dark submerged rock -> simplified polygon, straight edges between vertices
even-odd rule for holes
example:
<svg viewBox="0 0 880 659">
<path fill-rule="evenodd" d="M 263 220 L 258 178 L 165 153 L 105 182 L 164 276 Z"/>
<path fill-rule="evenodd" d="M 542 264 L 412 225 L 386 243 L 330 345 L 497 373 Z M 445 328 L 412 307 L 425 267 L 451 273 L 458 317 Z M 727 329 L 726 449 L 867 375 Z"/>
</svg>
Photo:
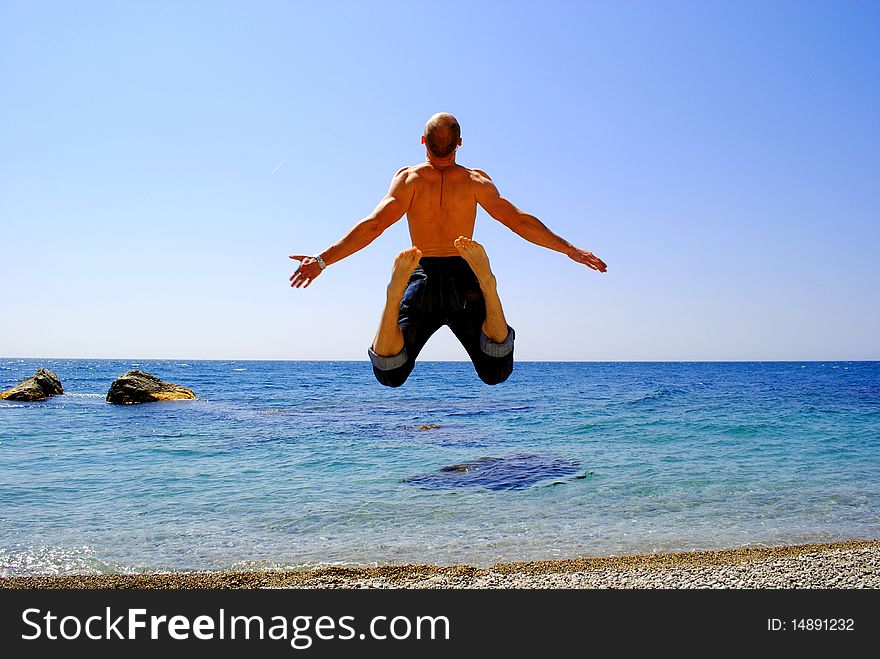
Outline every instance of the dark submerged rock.
<svg viewBox="0 0 880 659">
<path fill-rule="evenodd" d="M 44 400 L 49 397 L 63 393 L 62 385 L 55 373 L 43 368 L 39 368 L 34 375 L 24 380 L 14 387 L 0 393 L 0 399 L 31 402 Z"/>
<path fill-rule="evenodd" d="M 148 373 L 138 370 L 131 370 L 116 379 L 111 385 L 106 398 L 107 402 L 115 404 L 135 404 L 149 402 L 198 399 L 192 390 L 177 384 L 166 382 Z"/>
<path fill-rule="evenodd" d="M 443 467 L 437 472 L 413 476 L 403 481 L 411 484 L 433 489 L 449 489 L 463 487 L 481 487 L 492 490 L 521 489 L 545 480 L 576 475 L 581 471 L 581 466 L 577 462 L 553 456 L 530 454 L 520 454 L 504 457 L 484 457 L 472 462 L 454 464 Z"/>
</svg>

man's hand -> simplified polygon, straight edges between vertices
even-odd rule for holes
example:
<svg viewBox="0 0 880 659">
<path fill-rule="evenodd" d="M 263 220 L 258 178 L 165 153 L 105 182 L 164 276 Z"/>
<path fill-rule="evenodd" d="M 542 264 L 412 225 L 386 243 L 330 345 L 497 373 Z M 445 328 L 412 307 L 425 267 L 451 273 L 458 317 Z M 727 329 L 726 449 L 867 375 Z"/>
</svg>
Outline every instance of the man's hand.
<svg viewBox="0 0 880 659">
<path fill-rule="evenodd" d="M 300 266 L 290 278 L 291 286 L 297 288 L 303 287 L 307 288 L 315 278 L 321 274 L 322 270 L 317 260 L 313 256 L 299 255 L 291 255 L 289 258 L 300 261 Z"/>
<path fill-rule="evenodd" d="M 588 251 L 575 247 L 568 253 L 569 258 L 577 262 L 585 265 L 600 272 L 606 272 L 607 265 L 600 259 Z"/>
</svg>

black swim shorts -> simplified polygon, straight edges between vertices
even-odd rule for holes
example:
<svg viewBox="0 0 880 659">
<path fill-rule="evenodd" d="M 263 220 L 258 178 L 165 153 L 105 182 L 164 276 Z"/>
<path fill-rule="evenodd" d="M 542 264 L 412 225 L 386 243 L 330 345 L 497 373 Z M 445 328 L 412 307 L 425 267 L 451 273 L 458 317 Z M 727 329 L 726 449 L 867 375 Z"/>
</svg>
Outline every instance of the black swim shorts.
<svg viewBox="0 0 880 659">
<path fill-rule="evenodd" d="M 398 322 L 404 337 L 404 348 L 395 356 L 379 356 L 370 348 L 368 352 L 377 380 L 382 384 L 393 387 L 401 386 L 413 370 L 416 358 L 432 334 L 446 324 L 464 347 L 473 363 L 478 376 L 487 384 L 497 384 L 507 380 L 513 369 L 514 330 L 508 326 L 508 335 L 503 343 L 495 343 L 483 334 L 482 327 L 486 313 L 484 297 L 476 277 L 468 264 L 461 256 L 446 257 L 423 257 L 411 275 L 400 306 Z"/>
</svg>

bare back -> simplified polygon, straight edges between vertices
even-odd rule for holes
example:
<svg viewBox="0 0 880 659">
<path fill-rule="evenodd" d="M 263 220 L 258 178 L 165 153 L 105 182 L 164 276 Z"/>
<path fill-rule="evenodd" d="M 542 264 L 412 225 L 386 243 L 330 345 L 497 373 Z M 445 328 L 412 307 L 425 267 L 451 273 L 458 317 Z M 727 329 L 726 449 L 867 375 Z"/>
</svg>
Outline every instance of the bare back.
<svg viewBox="0 0 880 659">
<path fill-rule="evenodd" d="M 405 186 L 411 190 L 410 202 L 406 212 L 412 244 L 418 246 L 424 256 L 460 256 L 453 242 L 461 235 L 472 239 L 476 217 L 478 188 L 489 180 L 482 172 L 454 164 L 440 169 L 427 162 L 405 168 Z"/>
</svg>

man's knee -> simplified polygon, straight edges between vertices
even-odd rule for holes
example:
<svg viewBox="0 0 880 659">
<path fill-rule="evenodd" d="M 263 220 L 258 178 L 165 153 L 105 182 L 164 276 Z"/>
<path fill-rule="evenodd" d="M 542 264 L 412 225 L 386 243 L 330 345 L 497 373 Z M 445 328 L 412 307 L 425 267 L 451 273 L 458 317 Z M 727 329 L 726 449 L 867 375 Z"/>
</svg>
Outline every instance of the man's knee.
<svg viewBox="0 0 880 659">
<path fill-rule="evenodd" d="M 506 381 L 512 373 L 514 361 L 512 353 L 504 358 L 481 359 L 479 364 L 475 364 L 477 375 L 486 385 L 494 385 L 502 383 Z"/>
<path fill-rule="evenodd" d="M 390 370 L 381 370 L 375 367 L 372 369 L 378 382 L 385 386 L 392 387 L 400 387 L 407 379 L 411 371 L 411 369 L 402 368 Z"/>
<path fill-rule="evenodd" d="M 508 356 L 512 356 L 515 340 L 515 332 L 513 328 L 508 325 L 508 334 L 504 341 L 500 343 L 496 343 L 490 339 L 481 330 L 480 335 L 480 349 L 483 354 L 489 357 L 496 358 L 503 358 Z"/>
<path fill-rule="evenodd" d="M 480 340 L 480 355 L 474 362 L 477 373 L 481 380 L 488 385 L 500 384 L 508 379 L 513 369 L 513 353 L 515 337 L 515 330 L 508 325 L 508 335 L 502 343 L 496 343 L 492 341 L 481 331 Z"/>
<path fill-rule="evenodd" d="M 412 369 L 412 364 L 409 359 L 405 346 L 397 355 L 389 356 L 381 356 L 374 352 L 372 348 L 367 351 L 372 364 L 375 377 L 381 384 L 391 387 L 399 387 L 405 382 Z"/>
<path fill-rule="evenodd" d="M 500 384 L 506 381 L 509 377 L 513 369 L 508 370 L 510 371 L 499 373 L 494 373 L 489 375 L 483 374 L 478 374 L 480 378 L 485 384 L 490 385 L 495 385 Z"/>
</svg>

